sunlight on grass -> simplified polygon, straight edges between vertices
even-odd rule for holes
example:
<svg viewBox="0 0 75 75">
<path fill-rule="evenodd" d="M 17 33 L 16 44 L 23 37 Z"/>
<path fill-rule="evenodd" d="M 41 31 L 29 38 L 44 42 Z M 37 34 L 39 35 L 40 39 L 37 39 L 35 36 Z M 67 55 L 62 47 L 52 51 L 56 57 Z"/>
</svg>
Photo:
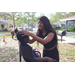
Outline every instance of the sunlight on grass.
<svg viewBox="0 0 75 75">
<path fill-rule="evenodd" d="M 19 49 L 18 40 L 13 40 L 11 37 L 11 35 L 5 35 L 6 40 L 7 44 L 6 45 L 2 47 L 0 45 L 0 62 L 11 62 L 9 61 L 13 62 L 11 61 L 15 62 L 18 62 L 19 60 Z M 60 62 L 75 62 L 75 43 L 70 44 L 72 43 L 58 43 L 58 48 L 59 54 Z M 39 43 L 39 48 L 40 46 L 39 52 L 40 50 L 42 56 L 43 51 L 43 45 Z M 30 44 L 31 47 L 37 47 L 38 48 L 36 40 L 33 44 Z M 1 40 L 0 40 L 1 43 L 3 41 Z M 31 37 L 30 36 L 30 38 L 31 38 Z M 22 59 L 23 61 L 23 58 Z"/>
<path fill-rule="evenodd" d="M 11 35 L 5 35 L 5 38 L 7 38 L 11 37 Z"/>
<path fill-rule="evenodd" d="M 75 62 L 75 51 L 74 46 L 73 46 L 69 44 L 68 45 L 66 44 L 59 44 L 59 49 L 60 61 L 63 62 Z"/>
</svg>

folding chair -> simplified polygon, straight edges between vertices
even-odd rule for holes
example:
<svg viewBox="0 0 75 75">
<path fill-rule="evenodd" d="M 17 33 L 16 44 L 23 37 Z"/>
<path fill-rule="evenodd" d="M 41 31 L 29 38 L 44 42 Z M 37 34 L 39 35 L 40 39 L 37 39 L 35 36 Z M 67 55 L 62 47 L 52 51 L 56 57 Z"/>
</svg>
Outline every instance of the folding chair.
<svg viewBox="0 0 75 75">
<path fill-rule="evenodd" d="M 33 54 L 32 49 L 32 47 L 26 46 L 27 47 L 20 45 L 19 46 L 19 51 L 20 61 L 21 63 L 21 56 L 23 56 L 24 60 L 27 62 L 34 62 Z M 41 57 L 41 53 L 38 51 L 36 51 L 34 52 L 38 52 L 40 57 Z"/>
</svg>

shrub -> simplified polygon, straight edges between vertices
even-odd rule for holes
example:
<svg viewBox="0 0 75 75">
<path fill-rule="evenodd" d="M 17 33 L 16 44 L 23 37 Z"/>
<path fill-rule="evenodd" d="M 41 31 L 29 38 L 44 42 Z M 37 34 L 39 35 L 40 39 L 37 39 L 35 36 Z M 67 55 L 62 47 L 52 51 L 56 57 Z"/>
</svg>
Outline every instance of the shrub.
<svg viewBox="0 0 75 75">
<path fill-rule="evenodd" d="M 4 31 L 8 31 L 6 27 L 4 30 Z"/>
<path fill-rule="evenodd" d="M 66 30 L 70 32 L 75 32 L 75 25 L 73 27 L 71 26 Z"/>
<path fill-rule="evenodd" d="M 57 24 L 52 24 L 52 26 L 57 26 Z"/>
</svg>

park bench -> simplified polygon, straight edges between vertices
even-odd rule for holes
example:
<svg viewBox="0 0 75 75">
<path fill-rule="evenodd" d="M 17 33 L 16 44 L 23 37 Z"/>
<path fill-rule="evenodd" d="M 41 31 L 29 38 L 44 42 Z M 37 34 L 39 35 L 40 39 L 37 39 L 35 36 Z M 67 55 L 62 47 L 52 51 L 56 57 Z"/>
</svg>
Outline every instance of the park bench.
<svg viewBox="0 0 75 75">
<path fill-rule="evenodd" d="M 62 41 L 62 37 L 66 35 L 66 31 L 58 31 L 58 35 L 61 36 L 61 43 Z"/>
<path fill-rule="evenodd" d="M 24 60 L 28 62 L 29 61 L 29 62 L 34 62 L 34 59 L 33 59 L 32 47 L 25 47 L 21 45 L 19 41 L 19 60 L 21 62 L 21 56 L 23 56 Z M 35 52 L 38 52 L 39 55 L 41 57 L 41 53 L 39 51 L 35 51 Z M 25 59 L 26 59 L 26 60 Z M 28 60 L 28 61 L 27 60 Z"/>
</svg>

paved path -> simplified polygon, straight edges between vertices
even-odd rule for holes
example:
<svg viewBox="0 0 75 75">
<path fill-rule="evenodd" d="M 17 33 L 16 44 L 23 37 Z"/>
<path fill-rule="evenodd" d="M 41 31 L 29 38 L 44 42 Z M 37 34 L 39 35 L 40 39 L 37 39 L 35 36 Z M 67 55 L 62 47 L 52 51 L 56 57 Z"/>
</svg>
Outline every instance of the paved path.
<svg viewBox="0 0 75 75">
<path fill-rule="evenodd" d="M 61 41 L 63 42 L 59 41 L 57 42 L 62 43 L 75 43 L 75 38 L 72 38 L 64 36 L 61 38 L 66 41 Z M 58 39 L 62 39 L 60 38 L 62 37 L 58 36 L 57 35 Z"/>
<path fill-rule="evenodd" d="M 0 32 L 0 35 L 12 35 L 9 33 L 5 33 L 1 34 Z"/>
</svg>

